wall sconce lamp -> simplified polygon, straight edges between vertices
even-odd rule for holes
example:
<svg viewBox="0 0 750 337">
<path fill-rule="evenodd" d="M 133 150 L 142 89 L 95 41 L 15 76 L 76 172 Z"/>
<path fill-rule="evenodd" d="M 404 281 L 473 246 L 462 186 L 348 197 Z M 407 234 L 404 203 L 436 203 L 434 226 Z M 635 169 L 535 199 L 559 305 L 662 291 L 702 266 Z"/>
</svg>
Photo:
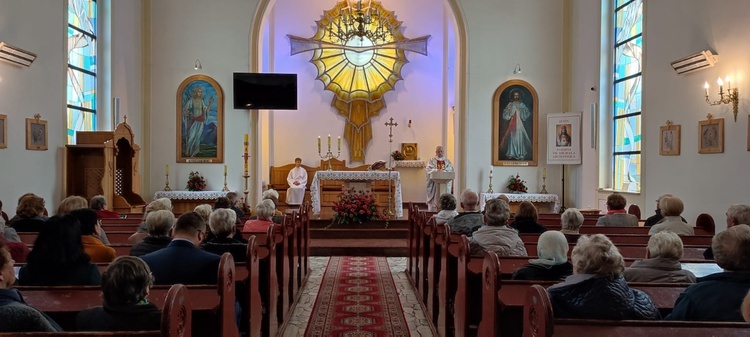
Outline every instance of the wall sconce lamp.
<svg viewBox="0 0 750 337">
<path fill-rule="evenodd" d="M 197 58 L 194 65 L 194 69 L 197 70 L 202 69 L 202 65 L 200 60 L 198 59 Z"/>
<path fill-rule="evenodd" d="M 720 97 L 718 101 L 711 102 L 709 98 L 709 85 L 706 81 L 704 85 L 705 90 L 706 102 L 711 106 L 723 104 L 732 104 L 733 111 L 735 123 L 737 121 L 738 109 L 738 89 L 736 88 L 732 89 L 729 77 L 727 75 L 726 79 L 727 87 L 726 94 L 723 87 L 724 83 L 720 77 L 719 77 L 717 82 L 719 86 L 719 93 Z"/>
<path fill-rule="evenodd" d="M 5 61 L 12 64 L 29 67 L 34 60 L 36 59 L 37 55 L 28 51 L 9 45 L 3 42 L 0 42 L 0 60 Z"/>
<path fill-rule="evenodd" d="M 521 68 L 520 63 L 517 63 L 515 67 L 514 66 L 513 74 L 520 74 L 522 72 Z"/>
</svg>

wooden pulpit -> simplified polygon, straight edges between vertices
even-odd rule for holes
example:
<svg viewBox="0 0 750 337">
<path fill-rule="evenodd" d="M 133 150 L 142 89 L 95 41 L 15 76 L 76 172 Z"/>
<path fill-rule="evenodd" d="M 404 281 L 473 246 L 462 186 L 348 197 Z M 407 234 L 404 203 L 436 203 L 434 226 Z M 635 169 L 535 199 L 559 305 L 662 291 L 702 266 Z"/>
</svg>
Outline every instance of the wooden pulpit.
<svg viewBox="0 0 750 337">
<path fill-rule="evenodd" d="M 64 188 L 65 196 L 78 195 L 90 200 L 93 196 L 102 195 L 106 198 L 110 209 L 120 213 L 142 213 L 147 204 L 141 196 L 141 179 L 139 171 L 139 155 L 140 147 L 134 143 L 134 135 L 128 123 L 124 122 L 119 124 L 114 131 L 80 131 L 76 133 L 77 145 L 66 145 L 65 154 L 65 184 Z"/>
</svg>

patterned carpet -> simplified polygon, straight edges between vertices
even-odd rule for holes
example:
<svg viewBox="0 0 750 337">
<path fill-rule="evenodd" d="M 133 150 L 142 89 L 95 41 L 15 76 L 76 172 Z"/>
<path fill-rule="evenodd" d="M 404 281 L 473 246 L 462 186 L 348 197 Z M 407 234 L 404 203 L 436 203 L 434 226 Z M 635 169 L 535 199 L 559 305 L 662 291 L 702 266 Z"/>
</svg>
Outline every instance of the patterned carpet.
<svg viewBox="0 0 750 337">
<path fill-rule="evenodd" d="M 324 275 L 311 317 L 304 336 L 315 337 L 341 336 L 374 337 L 393 337 L 410 336 L 396 289 L 386 257 L 331 257 Z"/>
</svg>

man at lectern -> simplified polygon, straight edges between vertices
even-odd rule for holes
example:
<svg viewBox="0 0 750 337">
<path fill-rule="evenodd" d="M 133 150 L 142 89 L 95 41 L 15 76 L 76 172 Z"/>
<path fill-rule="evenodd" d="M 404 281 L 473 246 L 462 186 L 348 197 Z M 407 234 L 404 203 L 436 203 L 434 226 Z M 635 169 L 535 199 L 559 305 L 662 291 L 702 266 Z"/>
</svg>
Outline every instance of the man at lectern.
<svg viewBox="0 0 750 337">
<path fill-rule="evenodd" d="M 437 211 L 437 202 L 439 198 L 438 191 L 438 184 L 430 179 L 430 173 L 438 171 L 451 172 L 455 171 L 450 161 L 445 157 L 443 146 L 437 146 L 435 152 L 436 156 L 430 159 L 426 167 L 426 171 L 427 177 L 426 181 L 427 201 L 429 211 Z M 447 189 L 445 193 L 451 193 L 452 181 L 447 183 Z"/>
<path fill-rule="evenodd" d="M 289 187 L 287 190 L 286 199 L 286 203 L 289 205 L 299 205 L 303 203 L 308 176 L 306 170 L 300 166 L 302 162 L 302 158 L 295 158 L 295 167 L 291 169 L 288 175 L 287 180 Z"/>
</svg>

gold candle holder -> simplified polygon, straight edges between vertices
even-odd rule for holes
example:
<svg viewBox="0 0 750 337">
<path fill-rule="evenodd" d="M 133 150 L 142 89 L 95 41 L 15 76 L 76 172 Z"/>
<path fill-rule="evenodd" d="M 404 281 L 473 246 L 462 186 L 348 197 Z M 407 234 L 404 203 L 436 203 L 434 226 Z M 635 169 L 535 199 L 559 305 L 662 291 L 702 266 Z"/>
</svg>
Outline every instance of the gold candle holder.
<svg viewBox="0 0 750 337">
<path fill-rule="evenodd" d="M 228 189 L 227 182 L 227 174 L 225 170 L 224 177 L 224 186 L 221 191 L 226 192 L 231 191 Z"/>
<path fill-rule="evenodd" d="M 492 188 L 493 184 L 492 186 L 492 177 L 490 177 L 489 185 L 488 189 L 486 193 L 494 193 L 493 189 Z"/>
<path fill-rule="evenodd" d="M 548 194 L 548 191 L 546 189 L 546 177 L 543 177 L 543 182 L 542 191 L 541 189 L 540 194 Z"/>
<path fill-rule="evenodd" d="M 172 190 L 169 185 L 169 174 L 167 171 L 165 174 L 165 186 L 163 190 L 166 191 L 172 191 Z"/>
</svg>

